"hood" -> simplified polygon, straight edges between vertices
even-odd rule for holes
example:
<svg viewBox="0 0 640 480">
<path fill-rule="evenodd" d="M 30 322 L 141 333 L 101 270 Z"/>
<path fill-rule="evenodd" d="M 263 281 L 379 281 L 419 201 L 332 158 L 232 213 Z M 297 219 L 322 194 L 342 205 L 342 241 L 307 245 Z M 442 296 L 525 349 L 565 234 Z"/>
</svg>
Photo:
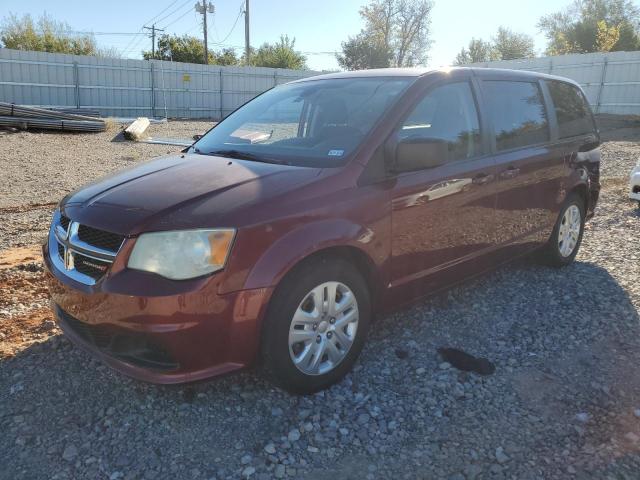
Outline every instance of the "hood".
<svg viewBox="0 0 640 480">
<path fill-rule="evenodd" d="M 64 214 L 81 223 L 123 235 L 131 235 L 146 231 L 218 226 L 223 227 L 241 226 L 242 220 L 236 213 L 247 206 L 263 203 L 269 199 L 309 183 L 319 175 L 321 169 L 271 164 L 211 156 L 184 154 L 159 158 L 99 180 L 67 195 L 60 204 Z"/>
</svg>

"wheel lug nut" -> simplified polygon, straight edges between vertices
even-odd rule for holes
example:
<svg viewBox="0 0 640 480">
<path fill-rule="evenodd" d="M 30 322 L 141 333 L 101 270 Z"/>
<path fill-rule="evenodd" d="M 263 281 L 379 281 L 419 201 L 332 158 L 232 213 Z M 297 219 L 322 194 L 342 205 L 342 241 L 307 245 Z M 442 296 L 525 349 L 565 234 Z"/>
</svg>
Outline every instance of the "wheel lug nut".
<svg viewBox="0 0 640 480">
<path fill-rule="evenodd" d="M 332 317 L 330 320 L 331 325 L 332 324 L 335 324 L 336 319 Z"/>
<path fill-rule="evenodd" d="M 314 331 L 317 330 L 318 325 L 317 324 L 313 324 L 313 327 L 312 327 Z"/>
<path fill-rule="evenodd" d="M 319 334 L 316 339 L 316 342 L 319 343 L 321 342 L 321 337 Z"/>
<path fill-rule="evenodd" d="M 332 336 L 332 332 L 330 331 L 326 333 L 327 337 L 327 338 L 331 338 Z"/>
</svg>

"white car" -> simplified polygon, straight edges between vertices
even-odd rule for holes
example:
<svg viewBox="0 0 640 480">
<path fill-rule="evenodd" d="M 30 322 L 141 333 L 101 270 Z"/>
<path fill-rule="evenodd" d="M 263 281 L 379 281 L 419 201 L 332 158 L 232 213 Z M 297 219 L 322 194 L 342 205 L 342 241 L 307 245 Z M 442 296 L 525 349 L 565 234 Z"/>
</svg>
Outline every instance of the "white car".
<svg viewBox="0 0 640 480">
<path fill-rule="evenodd" d="M 639 162 L 632 171 L 630 177 L 629 188 L 630 186 L 629 195 L 629 199 L 638 201 L 640 207 L 640 162 Z"/>
</svg>

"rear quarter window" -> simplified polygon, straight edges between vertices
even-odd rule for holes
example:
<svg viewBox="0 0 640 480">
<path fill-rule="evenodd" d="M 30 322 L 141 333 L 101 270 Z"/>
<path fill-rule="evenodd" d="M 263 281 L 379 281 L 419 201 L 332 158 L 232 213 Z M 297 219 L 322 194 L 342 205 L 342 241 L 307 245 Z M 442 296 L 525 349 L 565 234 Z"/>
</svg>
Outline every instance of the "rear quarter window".
<svg viewBox="0 0 640 480">
<path fill-rule="evenodd" d="M 564 138 L 587 134 L 594 131 L 594 127 L 589 108 L 583 94 L 577 87 L 568 83 L 557 81 L 548 81 L 547 83 L 556 114 L 559 132 L 559 138 Z"/>
<path fill-rule="evenodd" d="M 549 130 L 547 114 L 544 104 L 543 97 L 538 84 L 533 82 L 519 81 L 495 80 L 497 81 L 483 81 L 482 86 L 489 116 L 493 125 L 497 152 L 542 143 L 549 140 Z"/>
</svg>

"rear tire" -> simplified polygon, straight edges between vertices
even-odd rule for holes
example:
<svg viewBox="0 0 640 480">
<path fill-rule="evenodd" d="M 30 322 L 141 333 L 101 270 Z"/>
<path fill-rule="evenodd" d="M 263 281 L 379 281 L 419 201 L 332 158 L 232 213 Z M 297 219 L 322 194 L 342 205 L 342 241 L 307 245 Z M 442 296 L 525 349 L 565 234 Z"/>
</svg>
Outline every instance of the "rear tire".
<svg viewBox="0 0 640 480">
<path fill-rule="evenodd" d="M 541 261 L 549 266 L 558 267 L 563 267 L 572 263 L 577 255 L 583 237 L 585 221 L 585 210 L 584 201 L 582 197 L 576 193 L 571 193 L 568 196 L 560 212 L 553 231 L 550 238 L 545 246 L 540 253 Z"/>
<path fill-rule="evenodd" d="M 365 280 L 353 265 L 339 258 L 321 258 L 304 264 L 286 276 L 276 290 L 268 311 L 263 328 L 262 343 L 263 366 L 266 373 L 277 385 L 292 393 L 309 394 L 326 388 L 342 379 L 352 368 L 364 345 L 371 320 L 371 299 Z"/>
</svg>

